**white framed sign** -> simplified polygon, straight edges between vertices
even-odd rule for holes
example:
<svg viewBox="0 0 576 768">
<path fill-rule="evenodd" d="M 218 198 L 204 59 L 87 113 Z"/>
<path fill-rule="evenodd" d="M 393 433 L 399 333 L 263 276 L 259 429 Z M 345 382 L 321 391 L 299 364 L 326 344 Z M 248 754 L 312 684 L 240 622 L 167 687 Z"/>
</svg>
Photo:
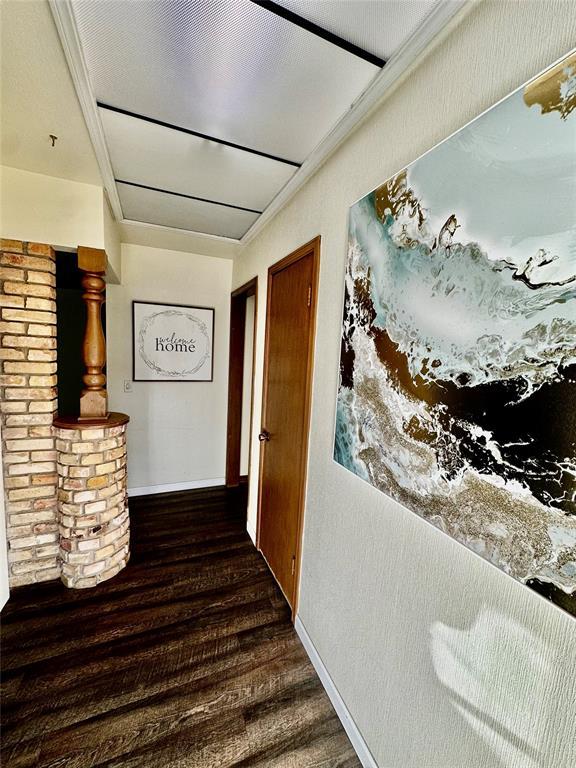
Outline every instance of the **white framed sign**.
<svg viewBox="0 0 576 768">
<path fill-rule="evenodd" d="M 148 302 L 133 301 L 133 381 L 213 381 L 214 308 L 210 308 Z"/>
</svg>

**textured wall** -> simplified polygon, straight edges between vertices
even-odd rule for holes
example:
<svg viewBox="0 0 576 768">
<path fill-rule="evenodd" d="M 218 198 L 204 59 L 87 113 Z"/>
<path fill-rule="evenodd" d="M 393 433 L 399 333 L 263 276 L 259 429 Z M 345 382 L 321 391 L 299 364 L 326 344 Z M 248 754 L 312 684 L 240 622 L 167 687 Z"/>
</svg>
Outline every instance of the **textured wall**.
<svg viewBox="0 0 576 768">
<path fill-rule="evenodd" d="M 128 435 L 128 489 L 196 482 L 208 484 L 223 483 L 225 468 L 229 318 L 232 260 L 222 259 L 135 245 L 122 245 L 122 285 L 108 285 L 107 302 L 108 387 L 110 408 L 130 415 L 131 419 Z M 214 364 L 214 382 L 135 382 L 129 395 L 123 391 L 124 380 L 132 380 L 132 300 L 215 307 Z"/>
<path fill-rule="evenodd" d="M 233 286 L 238 286 L 256 274 L 260 276 L 254 434 L 258 434 L 263 356 L 266 267 L 316 235 L 322 234 L 320 293 L 300 609 L 300 617 L 381 768 L 567 768 L 576 764 L 576 623 L 571 618 L 332 461 L 335 395 L 337 382 L 347 215 L 350 204 L 568 51 L 576 39 L 576 6 L 569 1 L 482 1 L 457 20 L 380 107 L 335 154 L 235 262 Z M 254 525 L 256 476 L 251 481 L 250 526 Z M 252 446 L 253 466 L 259 450 L 254 438 Z"/>
</svg>

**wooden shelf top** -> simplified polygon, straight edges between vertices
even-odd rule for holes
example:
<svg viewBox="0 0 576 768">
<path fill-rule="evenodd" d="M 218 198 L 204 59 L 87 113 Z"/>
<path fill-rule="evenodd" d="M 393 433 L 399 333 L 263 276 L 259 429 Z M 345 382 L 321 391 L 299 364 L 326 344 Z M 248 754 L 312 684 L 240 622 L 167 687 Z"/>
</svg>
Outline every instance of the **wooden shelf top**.
<svg viewBox="0 0 576 768">
<path fill-rule="evenodd" d="M 97 428 L 95 427 L 107 428 L 124 425 L 128 423 L 130 419 L 128 415 L 116 412 L 109 412 L 106 418 L 82 419 L 77 416 L 64 416 L 56 415 L 53 421 L 54 426 L 61 429 L 72 429 Z"/>
</svg>

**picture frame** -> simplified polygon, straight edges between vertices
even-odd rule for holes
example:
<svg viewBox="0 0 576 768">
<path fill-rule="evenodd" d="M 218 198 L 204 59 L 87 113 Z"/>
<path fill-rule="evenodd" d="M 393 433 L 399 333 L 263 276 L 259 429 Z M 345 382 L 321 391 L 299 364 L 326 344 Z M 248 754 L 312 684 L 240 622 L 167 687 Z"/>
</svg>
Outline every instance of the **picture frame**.
<svg viewBox="0 0 576 768">
<path fill-rule="evenodd" d="M 133 300 L 132 305 L 132 358 L 133 366 L 132 377 L 134 382 L 213 382 L 214 330 L 215 310 L 211 307 Z"/>
</svg>

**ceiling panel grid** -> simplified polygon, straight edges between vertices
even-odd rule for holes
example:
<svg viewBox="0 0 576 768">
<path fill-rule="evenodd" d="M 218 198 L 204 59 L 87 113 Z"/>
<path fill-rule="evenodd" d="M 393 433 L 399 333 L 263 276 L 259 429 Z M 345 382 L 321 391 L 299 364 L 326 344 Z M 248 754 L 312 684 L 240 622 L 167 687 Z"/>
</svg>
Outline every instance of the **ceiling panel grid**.
<svg viewBox="0 0 576 768">
<path fill-rule="evenodd" d="M 346 39 L 361 48 L 387 61 L 432 11 L 439 4 L 439 0 L 277 0 L 278 4 L 330 32 Z"/>
<path fill-rule="evenodd" d="M 110 0 L 76 0 L 73 7 L 96 101 L 124 109 L 301 163 L 379 71 L 378 67 L 246 0 L 141 0 L 137 2 Z"/>
<path fill-rule="evenodd" d="M 112 165 L 116 178 L 238 206 L 262 211 L 281 188 L 296 171 L 296 167 L 214 142 L 105 109 L 99 109 Z"/>
<path fill-rule="evenodd" d="M 103 165 L 111 167 L 124 219 L 231 238 L 241 238 L 297 173 L 299 169 L 378 75 L 385 60 L 442 0 L 280 0 L 274 3 L 257 0 L 70 0 L 69 22 L 74 31 L 71 39 L 79 43 L 86 90 L 97 104 L 94 114 L 97 140 L 103 148 Z M 107 185 L 114 191 L 109 171 Z"/>
<path fill-rule="evenodd" d="M 118 190 L 125 218 L 131 221 L 139 221 L 173 228 L 205 233 L 229 238 L 238 239 L 258 219 L 258 214 L 187 198 L 125 184 L 118 183 Z"/>
</svg>

